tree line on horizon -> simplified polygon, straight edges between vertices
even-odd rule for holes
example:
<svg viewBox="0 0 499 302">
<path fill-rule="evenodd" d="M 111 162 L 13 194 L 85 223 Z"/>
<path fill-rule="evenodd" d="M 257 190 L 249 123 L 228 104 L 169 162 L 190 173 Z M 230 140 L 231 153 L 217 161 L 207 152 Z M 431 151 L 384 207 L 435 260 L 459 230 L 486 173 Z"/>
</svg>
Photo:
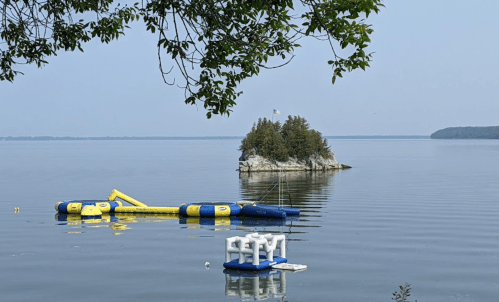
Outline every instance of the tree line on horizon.
<svg viewBox="0 0 499 302">
<path fill-rule="evenodd" d="M 499 139 L 499 126 L 490 126 L 488 127 L 451 127 L 439 130 L 430 135 L 432 139 Z"/>
<path fill-rule="evenodd" d="M 311 129 L 305 118 L 298 116 L 293 117 L 290 115 L 283 125 L 278 121 L 274 122 L 265 118 L 259 118 L 258 122 L 254 124 L 251 130 L 242 141 L 239 150 L 250 155 L 258 155 L 271 160 L 280 161 L 287 161 L 290 157 L 304 160 L 314 155 L 319 155 L 326 159 L 333 158 L 334 154 L 328 145 L 327 139 L 323 138 L 321 132 Z"/>
</svg>

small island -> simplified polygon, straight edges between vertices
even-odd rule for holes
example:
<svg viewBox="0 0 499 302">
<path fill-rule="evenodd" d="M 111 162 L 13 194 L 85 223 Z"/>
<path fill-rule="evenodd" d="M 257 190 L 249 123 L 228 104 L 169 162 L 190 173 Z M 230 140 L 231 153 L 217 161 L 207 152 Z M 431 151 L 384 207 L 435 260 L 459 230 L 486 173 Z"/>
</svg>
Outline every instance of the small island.
<svg viewBox="0 0 499 302">
<path fill-rule="evenodd" d="M 290 116 L 282 126 L 279 121 L 275 122 L 269 120 L 265 118 L 261 118 L 253 126 L 251 130 L 242 141 L 239 150 L 243 152 L 239 160 L 239 172 L 284 171 L 320 171 L 336 169 L 352 168 L 349 166 L 338 163 L 333 152 L 328 145 L 327 139 L 323 138 L 321 133 L 310 128 L 308 122 L 303 118 L 299 116 Z"/>
<path fill-rule="evenodd" d="M 451 127 L 439 130 L 430 135 L 431 139 L 499 139 L 499 126 L 490 126 L 488 127 Z"/>
</svg>

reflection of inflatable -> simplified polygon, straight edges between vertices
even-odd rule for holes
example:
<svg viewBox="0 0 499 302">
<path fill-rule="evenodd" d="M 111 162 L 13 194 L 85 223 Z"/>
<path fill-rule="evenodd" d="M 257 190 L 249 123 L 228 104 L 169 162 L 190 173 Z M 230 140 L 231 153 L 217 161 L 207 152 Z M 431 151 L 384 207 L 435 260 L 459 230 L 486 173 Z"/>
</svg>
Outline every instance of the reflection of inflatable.
<svg viewBox="0 0 499 302">
<path fill-rule="evenodd" d="M 67 214 L 57 213 L 55 216 L 55 220 L 61 222 L 86 222 L 90 220 L 99 220 L 99 222 L 116 222 L 121 220 L 128 222 L 137 222 L 136 218 L 137 219 L 149 219 L 153 218 L 157 220 L 172 220 L 180 218 L 178 214 L 155 214 L 133 213 L 103 213 L 100 219 L 90 219 L 79 214 Z"/>
<path fill-rule="evenodd" d="M 256 227 L 260 226 L 264 227 L 279 226 L 286 226 L 286 222 L 291 221 L 295 221 L 299 219 L 297 216 L 290 216 L 283 219 L 264 218 L 258 217 L 235 216 L 227 217 L 189 217 L 181 216 L 179 219 L 179 224 L 194 225 L 219 226 L 223 225 L 228 226 L 228 225 L 250 227 Z"/>
<path fill-rule="evenodd" d="M 270 234 L 260 235 L 257 233 L 251 233 L 253 234 L 248 234 L 244 237 L 235 236 L 235 237 L 226 238 L 225 251 L 225 261 L 223 265 L 226 268 L 240 270 L 249 270 L 256 271 L 270 268 L 273 265 L 287 262 L 286 255 L 285 235 L 274 235 Z M 240 258 L 231 261 L 231 254 L 237 254 Z M 274 256 L 274 251 L 280 250 L 280 257 Z M 260 251 L 264 251 L 265 255 L 260 255 Z"/>
<path fill-rule="evenodd" d="M 55 220 L 61 222 L 66 222 L 71 223 L 76 222 L 85 223 L 98 221 L 99 222 L 116 222 L 120 221 L 131 222 L 139 222 L 141 221 L 136 219 L 147 219 L 147 221 L 154 219 L 155 221 L 170 220 L 178 220 L 178 223 L 182 225 L 220 226 L 228 226 L 255 227 L 259 226 L 263 227 L 282 226 L 286 226 L 286 222 L 296 220 L 299 218 L 291 216 L 284 219 L 261 218 L 253 217 L 236 216 L 226 217 L 190 217 L 180 216 L 177 214 L 165 214 L 143 213 L 103 213 L 99 219 L 86 217 L 79 214 L 61 213 L 60 212 L 55 215 Z"/>
<path fill-rule="evenodd" d="M 242 299 L 249 298 L 253 300 L 263 300 L 271 298 L 282 299 L 285 297 L 286 291 L 286 272 L 283 272 L 276 270 L 269 269 L 257 272 L 253 271 L 238 271 L 226 269 L 224 270 L 225 278 L 225 292 L 226 296 L 238 296 Z"/>
<path fill-rule="evenodd" d="M 70 224 L 92 223 L 111 222 L 116 222 L 119 220 L 113 215 L 111 215 L 107 213 L 103 213 L 99 219 L 92 218 L 88 218 L 80 215 L 81 214 L 69 214 L 57 213 L 54 217 L 56 221 L 61 222 L 66 222 Z"/>
<path fill-rule="evenodd" d="M 240 224 L 240 220 L 235 217 L 188 217 L 183 216 L 179 217 L 179 224 L 186 225 L 195 225 L 216 226 L 223 226 L 238 225 Z"/>
<path fill-rule="evenodd" d="M 55 208 L 59 213 L 68 214 L 80 214 L 84 216 L 98 217 L 103 213 L 144 213 L 179 214 L 184 216 L 195 217 L 229 217 L 241 215 L 255 217 L 282 218 L 292 215 L 299 215 L 299 210 L 297 209 L 278 206 L 263 205 L 252 202 L 211 202 L 193 203 L 185 204 L 179 207 L 150 207 L 143 203 L 114 189 L 107 200 L 79 200 L 65 201 L 56 203 Z M 114 200 L 118 197 L 134 206 L 125 206 L 119 201 Z"/>
<path fill-rule="evenodd" d="M 85 216 L 78 214 L 69 214 L 57 213 L 55 216 L 55 220 L 59 222 L 60 225 L 70 225 L 72 226 L 79 225 L 83 228 L 88 227 L 96 228 L 101 227 L 108 227 L 114 231 L 120 231 L 130 229 L 126 224 L 133 223 L 139 223 L 143 221 L 151 221 L 152 218 L 154 222 L 158 222 L 166 220 L 177 220 L 180 216 L 177 214 L 154 214 L 132 213 L 103 213 L 99 218 Z M 122 233 L 115 233 L 115 235 L 119 235 Z M 73 233 L 79 233 L 78 231 Z"/>
<path fill-rule="evenodd" d="M 299 217 L 295 216 L 288 216 L 284 219 L 279 219 L 260 217 L 242 216 L 237 217 L 239 218 L 241 222 L 240 226 L 253 227 L 262 226 L 266 227 L 273 226 L 286 226 L 286 222 L 299 220 Z"/>
</svg>

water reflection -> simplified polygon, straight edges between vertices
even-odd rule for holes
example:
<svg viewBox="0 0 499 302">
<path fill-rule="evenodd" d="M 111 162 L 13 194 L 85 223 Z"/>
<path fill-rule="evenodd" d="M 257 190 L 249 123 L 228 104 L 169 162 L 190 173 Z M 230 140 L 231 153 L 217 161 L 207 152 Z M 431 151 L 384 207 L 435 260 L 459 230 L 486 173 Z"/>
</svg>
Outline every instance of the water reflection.
<svg viewBox="0 0 499 302">
<path fill-rule="evenodd" d="M 55 220 L 59 222 L 62 225 L 83 225 L 99 223 L 105 223 L 122 222 L 127 223 L 150 222 L 161 222 L 161 221 L 178 219 L 180 217 L 176 214 L 151 214 L 129 213 L 103 213 L 101 218 L 87 218 L 83 217 L 79 214 L 70 214 L 56 213 L 55 216 Z"/>
<path fill-rule="evenodd" d="M 76 226 L 82 228 L 98 228 L 107 227 L 114 231 L 113 235 L 121 235 L 122 233 L 117 231 L 122 231 L 130 229 L 129 224 L 135 223 L 154 222 L 162 222 L 166 220 L 178 220 L 179 216 L 176 214 L 151 214 L 129 213 L 103 213 L 100 218 L 89 218 L 83 217 L 79 214 L 67 214 L 57 213 L 55 216 L 55 220 L 61 225 L 67 225 L 75 227 Z M 78 234 L 82 232 L 67 232 L 71 234 Z"/>
<path fill-rule="evenodd" d="M 131 223 L 163 222 L 167 220 L 176 220 L 184 229 L 197 229 L 202 228 L 213 231 L 229 231 L 233 229 L 249 232 L 265 232 L 287 234 L 287 241 L 296 241 L 305 240 L 304 236 L 291 236 L 291 235 L 308 233 L 308 229 L 321 227 L 320 222 L 314 220 L 314 217 L 322 217 L 321 210 L 328 199 L 334 184 L 334 176 L 342 171 L 334 170 L 329 171 L 303 172 L 290 172 L 282 173 L 283 183 L 283 205 L 296 207 L 300 209 L 301 213 L 299 217 L 289 216 L 284 219 L 261 218 L 251 217 L 217 217 L 213 218 L 199 217 L 182 217 L 177 214 L 103 213 L 102 217 L 97 219 L 86 219 L 77 214 L 56 214 L 54 219 L 62 225 L 70 225 L 85 228 L 109 227 L 119 236 L 121 231 L 129 229 Z M 276 205 L 280 202 L 278 188 L 268 191 L 275 186 L 279 178 L 279 172 L 259 172 L 257 173 L 240 173 L 240 188 L 242 199 L 250 201 L 258 201 L 259 203 Z"/>
<path fill-rule="evenodd" d="M 251 217 L 235 216 L 230 217 L 217 217 L 213 218 L 203 217 L 179 217 L 179 224 L 197 225 L 220 226 L 230 226 L 228 225 L 239 226 L 251 227 L 258 226 L 285 226 L 286 222 L 298 220 L 300 218 L 291 216 L 284 219 L 266 218 Z"/>
<path fill-rule="evenodd" d="M 283 193 L 282 200 L 285 204 L 299 207 L 322 201 L 326 201 L 333 187 L 333 181 L 335 174 L 342 172 L 338 170 L 330 170 L 328 171 L 308 171 L 284 172 L 281 174 L 283 183 L 282 188 Z M 256 173 L 239 173 L 241 194 L 244 200 L 255 201 L 266 204 L 278 205 L 279 201 L 279 191 L 276 185 L 279 179 L 279 172 L 258 172 Z"/>
<path fill-rule="evenodd" d="M 281 201 L 284 206 L 290 206 L 299 208 L 301 213 L 298 219 L 285 221 L 286 224 L 278 228 L 263 228 L 255 226 L 247 231 L 252 232 L 263 232 L 282 233 L 287 234 L 287 241 L 298 241 L 307 240 L 305 236 L 299 235 L 308 233 L 311 228 L 318 228 L 322 227 L 322 223 L 316 219 L 322 217 L 322 210 L 329 199 L 334 186 L 334 178 L 337 173 L 341 173 L 341 170 L 330 170 L 328 171 L 309 171 L 285 172 L 281 173 L 282 183 Z M 278 188 L 279 172 L 258 172 L 256 173 L 240 173 L 240 188 L 242 199 L 250 201 L 257 201 L 258 203 L 275 205 L 279 204 L 279 193 Z"/>
<path fill-rule="evenodd" d="M 169 221 L 176 221 L 185 228 L 191 229 L 196 228 L 205 228 L 209 230 L 218 231 L 235 229 L 252 231 L 255 227 L 276 227 L 285 226 L 293 221 L 296 221 L 300 218 L 291 216 L 284 219 L 263 218 L 234 216 L 235 217 L 184 217 L 177 214 L 151 214 L 129 213 L 103 213 L 101 218 L 89 218 L 83 217 L 79 214 L 68 214 L 56 213 L 55 220 L 61 225 L 78 226 L 82 228 L 86 228 L 109 227 L 113 230 L 123 230 L 130 229 L 129 224 L 140 223 L 149 223 Z"/>
<path fill-rule="evenodd" d="M 283 271 L 270 269 L 258 272 L 248 271 L 239 271 L 227 269 L 223 271 L 225 275 L 225 296 L 240 297 L 242 301 L 259 300 L 265 300 L 271 298 L 283 299 L 286 295 L 286 276 L 287 272 Z"/>
<path fill-rule="evenodd" d="M 273 269 L 262 270 L 264 271 L 242 271 L 226 269 L 222 272 L 225 274 L 225 295 L 231 297 L 239 297 L 243 301 L 258 301 L 270 299 L 277 299 L 285 301 L 287 284 L 286 277 L 287 274 L 300 274 L 300 271 L 293 272 Z M 405 283 L 405 286 L 399 285 L 399 292 L 394 292 L 392 300 L 399 302 L 412 302 L 409 298 L 412 289 L 410 283 Z M 386 301 L 390 301 L 388 297 Z"/>
</svg>

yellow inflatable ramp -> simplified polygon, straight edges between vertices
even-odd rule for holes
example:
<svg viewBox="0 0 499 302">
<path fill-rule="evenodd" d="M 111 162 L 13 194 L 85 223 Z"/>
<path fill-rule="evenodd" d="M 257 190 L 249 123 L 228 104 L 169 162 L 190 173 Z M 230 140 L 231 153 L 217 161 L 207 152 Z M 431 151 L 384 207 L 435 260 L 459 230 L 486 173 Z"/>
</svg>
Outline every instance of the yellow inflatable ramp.
<svg viewBox="0 0 499 302">
<path fill-rule="evenodd" d="M 114 189 L 108 198 L 109 201 L 114 201 L 116 197 L 128 202 L 133 205 L 137 207 L 145 208 L 149 207 L 147 205 L 123 193 L 115 189 Z"/>
</svg>

